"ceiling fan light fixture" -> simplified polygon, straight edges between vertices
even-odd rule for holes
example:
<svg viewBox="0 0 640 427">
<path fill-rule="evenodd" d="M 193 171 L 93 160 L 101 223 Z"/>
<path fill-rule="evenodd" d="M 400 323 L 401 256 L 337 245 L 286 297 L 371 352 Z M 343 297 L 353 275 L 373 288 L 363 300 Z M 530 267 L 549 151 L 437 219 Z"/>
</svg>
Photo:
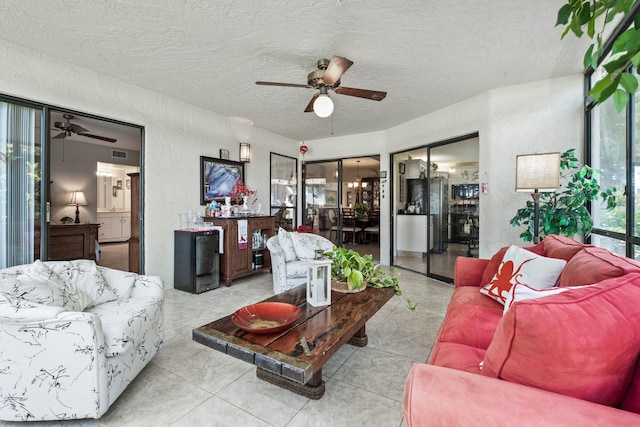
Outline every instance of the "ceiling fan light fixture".
<svg viewBox="0 0 640 427">
<path fill-rule="evenodd" d="M 331 99 L 327 94 L 320 94 L 314 102 L 313 106 L 313 110 L 316 115 L 321 118 L 327 118 L 333 113 L 334 107 L 333 101 Z"/>
</svg>

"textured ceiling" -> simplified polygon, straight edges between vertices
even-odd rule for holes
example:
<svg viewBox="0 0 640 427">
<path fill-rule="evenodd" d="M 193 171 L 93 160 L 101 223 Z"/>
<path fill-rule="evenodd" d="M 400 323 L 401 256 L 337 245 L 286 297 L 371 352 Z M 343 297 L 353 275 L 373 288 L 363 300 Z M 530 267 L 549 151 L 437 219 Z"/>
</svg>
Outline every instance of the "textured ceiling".
<svg viewBox="0 0 640 427">
<path fill-rule="evenodd" d="M 252 121 L 254 125 L 300 141 L 384 130 L 492 89 L 505 86 L 581 72 L 581 61 L 587 42 L 570 36 L 560 42 L 561 29 L 554 27 L 556 13 L 564 0 L 517 1 L 509 0 L 404 1 L 360 0 L 298 0 L 294 1 L 168 0 L 74 0 L 38 2 L 0 0 L 0 38 L 230 117 L 240 117 Z M 387 98 L 379 102 L 330 93 L 336 105 L 333 117 L 322 119 L 303 111 L 315 90 L 254 85 L 256 80 L 306 84 L 306 75 L 314 69 L 316 60 L 334 55 L 344 56 L 355 63 L 342 78 L 343 86 L 388 91 Z"/>
</svg>

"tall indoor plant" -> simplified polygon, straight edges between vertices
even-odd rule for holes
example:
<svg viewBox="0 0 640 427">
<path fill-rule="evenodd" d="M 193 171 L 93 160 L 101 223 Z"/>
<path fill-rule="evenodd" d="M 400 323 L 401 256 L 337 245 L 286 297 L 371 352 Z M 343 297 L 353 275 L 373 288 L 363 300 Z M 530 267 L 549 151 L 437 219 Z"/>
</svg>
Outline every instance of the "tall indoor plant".
<svg viewBox="0 0 640 427">
<path fill-rule="evenodd" d="M 539 208 L 540 237 L 551 234 L 558 234 L 571 237 L 581 232 L 586 236 L 590 235 L 593 224 L 590 213 L 587 208 L 587 203 L 601 198 L 607 210 L 615 209 L 616 203 L 615 193 L 617 188 L 602 189 L 596 177 L 601 172 L 586 165 L 581 165 L 575 155 L 575 148 L 562 152 L 560 165 L 561 169 L 561 188 L 555 192 L 541 193 Z M 519 209 L 514 217 L 509 222 L 514 227 L 523 225 L 527 228 L 519 235 L 525 241 L 532 241 L 534 234 L 534 201 L 528 201 L 525 207 Z"/>
<path fill-rule="evenodd" d="M 607 27 L 620 14 L 625 18 L 635 11 L 638 6 L 633 7 L 637 0 L 569 0 L 558 10 L 556 25 L 562 25 L 566 27 L 562 35 L 562 39 L 570 32 L 580 39 L 585 33 L 593 42 L 587 50 L 584 56 L 584 64 L 585 68 L 597 69 L 605 54 L 604 34 Z M 640 17 L 636 16 L 628 29 L 618 36 L 612 46 L 610 57 L 602 62 L 603 70 L 602 78 L 595 84 L 589 94 L 595 103 L 600 103 L 612 96 L 616 110 L 622 111 L 629 100 L 629 94 L 634 94 L 638 87 L 638 80 L 629 65 L 637 69 L 640 64 Z"/>
</svg>

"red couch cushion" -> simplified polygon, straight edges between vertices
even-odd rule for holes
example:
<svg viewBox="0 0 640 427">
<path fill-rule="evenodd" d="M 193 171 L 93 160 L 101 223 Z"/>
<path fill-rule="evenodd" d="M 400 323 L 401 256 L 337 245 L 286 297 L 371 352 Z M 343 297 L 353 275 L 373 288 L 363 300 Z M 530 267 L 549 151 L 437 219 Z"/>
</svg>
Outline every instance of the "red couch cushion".
<svg viewBox="0 0 640 427">
<path fill-rule="evenodd" d="M 480 374 L 480 370 L 479 366 L 483 359 L 486 350 L 462 344 L 446 342 L 438 345 L 433 351 L 429 360 L 429 364 L 460 370 L 476 374 Z"/>
<path fill-rule="evenodd" d="M 453 342 L 483 349 L 487 348 L 491 342 L 497 325 L 502 317 L 503 308 L 501 304 L 481 294 L 476 287 L 460 287 L 454 291 L 444 322 L 437 341 L 438 346 L 441 342 Z"/>
<path fill-rule="evenodd" d="M 621 276 L 631 272 L 640 272 L 640 263 L 628 258 L 616 255 L 603 248 L 597 247 L 585 247 L 574 255 L 563 270 L 560 279 L 560 287 L 577 286 L 598 283 L 606 279 Z"/>
<path fill-rule="evenodd" d="M 619 408 L 628 411 L 640 414 L 640 358 L 636 364 L 635 372 L 630 385 L 623 400 L 619 406 Z"/>
<path fill-rule="evenodd" d="M 554 258 L 564 259 L 565 261 L 569 261 L 574 255 L 584 247 L 590 245 L 586 245 L 564 236 L 556 235 L 548 235 L 543 240 L 544 246 L 546 250 L 546 256 Z"/>
<path fill-rule="evenodd" d="M 491 258 L 482 275 L 481 286 L 483 286 L 490 282 L 498 271 L 499 267 L 506 252 L 509 248 L 509 246 L 506 246 L 497 251 Z M 542 241 L 539 244 L 522 247 L 538 255 L 545 256 L 545 247 Z"/>
<path fill-rule="evenodd" d="M 640 350 L 640 273 L 633 273 L 628 275 L 607 280 L 597 285 L 568 291 L 543 298 L 517 302 L 505 314 L 485 355 L 482 374 L 551 391 L 610 406 L 616 406 L 621 402 L 631 381 Z"/>
</svg>

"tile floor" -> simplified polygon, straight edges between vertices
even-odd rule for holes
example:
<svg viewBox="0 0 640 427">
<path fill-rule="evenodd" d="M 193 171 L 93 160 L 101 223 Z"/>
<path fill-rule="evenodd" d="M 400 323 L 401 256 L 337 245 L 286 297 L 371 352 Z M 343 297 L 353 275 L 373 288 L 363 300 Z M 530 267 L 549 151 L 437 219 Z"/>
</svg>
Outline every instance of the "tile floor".
<svg viewBox="0 0 640 427">
<path fill-rule="evenodd" d="M 402 297 L 393 297 L 366 325 L 370 344 L 362 348 L 346 345 L 324 366 L 323 373 L 326 384 L 326 394 L 319 400 L 310 400 L 257 379 L 253 366 L 192 341 L 191 332 L 193 328 L 230 313 L 242 306 L 262 300 L 272 295 L 271 274 L 261 274 L 233 282 L 230 286 L 195 295 L 171 289 L 166 291 L 165 306 L 165 343 L 159 352 L 100 420 L 87 420 L 37 423 L 38 426 L 276 426 L 404 426 L 402 401 L 405 381 L 412 364 L 426 361 L 442 321 L 452 290 L 451 286 L 411 272 L 401 271 L 400 282 L 405 295 L 418 304 L 416 311 L 409 312 Z M 0 426 L 22 426 L 26 424 L 0 422 Z"/>
</svg>

